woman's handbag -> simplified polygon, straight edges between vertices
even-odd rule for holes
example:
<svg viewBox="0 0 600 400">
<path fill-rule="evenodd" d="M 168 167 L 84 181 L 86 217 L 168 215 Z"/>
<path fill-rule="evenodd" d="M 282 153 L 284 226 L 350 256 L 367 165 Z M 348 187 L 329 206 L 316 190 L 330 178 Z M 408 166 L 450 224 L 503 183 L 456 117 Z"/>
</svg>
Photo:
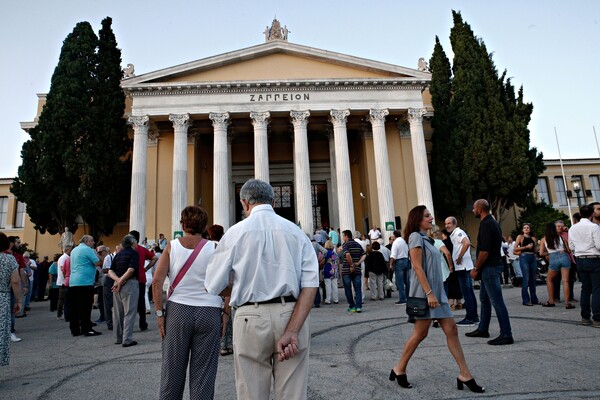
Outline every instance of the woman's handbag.
<svg viewBox="0 0 600 400">
<path fill-rule="evenodd" d="M 412 297 L 408 297 L 406 305 L 406 313 L 410 316 L 421 317 L 425 316 L 428 308 L 428 303 L 426 298 Z"/>
<path fill-rule="evenodd" d="M 407 315 L 415 317 L 422 317 L 426 315 L 428 307 L 428 303 L 427 298 L 412 297 L 408 296 L 406 306 L 406 311 Z M 422 267 L 424 273 L 425 271 L 425 261 L 426 263 L 425 255 L 426 251 L 425 244 L 423 238 L 423 243 L 422 247 L 423 251 L 423 256 Z"/>
</svg>

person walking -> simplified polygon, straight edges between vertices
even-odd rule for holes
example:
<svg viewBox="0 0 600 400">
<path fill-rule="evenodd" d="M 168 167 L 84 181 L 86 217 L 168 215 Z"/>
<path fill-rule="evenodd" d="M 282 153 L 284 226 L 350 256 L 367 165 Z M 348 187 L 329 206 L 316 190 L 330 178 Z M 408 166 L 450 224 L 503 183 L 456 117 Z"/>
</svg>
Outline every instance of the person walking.
<svg viewBox="0 0 600 400">
<path fill-rule="evenodd" d="M 482 393 L 486 390 L 477 384 L 467 365 L 458 335 L 458 330 L 444 290 L 439 251 L 434 247 L 433 240 L 427 236 L 427 231 L 432 228 L 433 217 L 425 206 L 421 205 L 413 208 L 409 213 L 404 232 L 405 239 L 408 243 L 412 268 L 411 272 L 410 297 L 427 298 L 428 307 L 424 316 L 420 317 L 409 316 L 409 322 L 414 323 L 412 335 L 406 342 L 400 359 L 390 372 L 389 380 L 396 381 L 402 388 L 413 388 L 408 381 L 406 372 L 408 363 L 419 345 L 427 336 L 433 319 L 437 319 L 447 339 L 447 345 L 459 368 L 459 374 L 456 381 L 458 390 L 462 390 L 465 384 L 472 392 Z"/>
</svg>

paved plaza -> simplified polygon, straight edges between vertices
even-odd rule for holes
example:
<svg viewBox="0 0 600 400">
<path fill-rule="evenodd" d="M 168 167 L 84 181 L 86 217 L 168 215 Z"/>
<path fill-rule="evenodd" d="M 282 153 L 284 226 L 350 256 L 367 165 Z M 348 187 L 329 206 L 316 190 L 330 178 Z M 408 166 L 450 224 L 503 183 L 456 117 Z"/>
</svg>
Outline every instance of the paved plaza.
<svg viewBox="0 0 600 400">
<path fill-rule="evenodd" d="M 388 380 L 389 371 L 399 357 L 404 343 L 413 327 L 407 323 L 403 306 L 394 305 L 395 298 L 372 302 L 367 300 L 362 314 L 348 314 L 344 303 L 313 309 L 311 316 L 312 341 L 308 390 L 310 399 L 444 399 L 448 398 L 551 399 L 555 398 L 568 399 L 600 398 L 600 329 L 580 326 L 579 308 L 567 311 L 562 303 L 555 308 L 525 307 L 520 304 L 520 288 L 505 288 L 504 294 L 511 318 L 515 345 L 495 347 L 486 344 L 486 340 L 466 338 L 464 333 L 474 328 L 458 328 L 468 363 L 478 382 L 487 389 L 485 394 L 457 391 L 455 381 L 458 371 L 448 350 L 441 330 L 432 328 L 429 336 L 417 351 L 409 365 L 408 378 L 415 388 L 403 389 Z M 0 368 L 0 399 L 59 399 L 63 400 L 86 399 L 121 400 L 156 399 L 159 388 L 161 349 L 154 316 L 149 318 L 150 328 L 147 332 L 134 331 L 134 338 L 140 345 L 129 348 L 114 345 L 111 333 L 102 323 L 96 328 L 104 334 L 98 337 L 72 337 L 66 323 L 48 311 L 49 302 L 33 303 L 28 317 L 17 320 L 17 333 L 24 341 L 12 345 L 11 366 Z M 215 399 L 235 399 L 232 356 L 220 357 Z M 498 334 L 497 320 L 493 319 L 490 331 L 493 338 Z M 539 286 L 538 293 L 541 300 L 546 298 L 545 287 Z M 465 311 L 456 311 L 457 322 Z M 98 310 L 93 310 L 93 319 L 98 318 Z M 579 296 L 580 286 L 577 282 L 575 292 Z"/>
</svg>

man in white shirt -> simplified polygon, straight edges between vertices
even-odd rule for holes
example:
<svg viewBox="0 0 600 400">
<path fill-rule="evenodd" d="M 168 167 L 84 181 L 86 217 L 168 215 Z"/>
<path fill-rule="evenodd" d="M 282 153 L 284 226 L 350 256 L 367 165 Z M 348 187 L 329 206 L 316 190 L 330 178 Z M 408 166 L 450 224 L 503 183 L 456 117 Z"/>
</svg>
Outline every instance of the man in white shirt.
<svg viewBox="0 0 600 400">
<path fill-rule="evenodd" d="M 237 399 L 269 399 L 272 376 L 275 399 L 307 399 L 307 392 L 310 337 L 308 316 L 319 284 L 317 257 L 309 239 L 295 224 L 275 214 L 272 205 L 274 195 L 272 187 L 267 183 L 259 180 L 251 179 L 244 184 L 240 191 L 242 207 L 247 218 L 231 227 L 221 239 L 207 268 L 205 287 L 209 293 L 218 295 L 233 280 L 230 305 L 237 308 L 233 324 L 234 358 Z"/>
<path fill-rule="evenodd" d="M 399 299 L 395 304 L 399 305 L 407 302 L 408 293 L 410 284 L 409 277 L 410 264 L 408 256 L 409 249 L 407 244 L 402 235 L 400 230 L 395 230 L 393 233 L 394 240 L 392 244 L 391 252 L 389 262 L 390 270 L 394 271 L 395 275 L 395 283 L 399 293 Z"/>
<path fill-rule="evenodd" d="M 381 245 L 383 241 L 384 240 L 381 240 L 382 235 L 380 230 L 374 225 L 370 231 L 368 233 L 369 238 L 371 242 L 372 243 L 376 241 L 379 241 Z"/>
<path fill-rule="evenodd" d="M 453 245 L 453 252 L 452 256 L 454 264 L 454 269 L 459 282 L 465 303 L 466 314 L 465 318 L 457 323 L 457 326 L 475 326 L 479 321 L 477 309 L 477 301 L 475 296 L 470 272 L 474 267 L 470 251 L 471 244 L 467 235 L 462 229 L 457 226 L 457 221 L 455 217 L 451 216 L 445 219 L 445 228 L 450 234 L 450 239 Z"/>
<path fill-rule="evenodd" d="M 577 260 L 577 266 L 582 284 L 580 304 L 581 310 L 581 324 L 600 328 L 600 227 L 590 220 L 594 211 L 593 207 L 584 204 L 580 209 L 582 219 L 569 230 L 569 246 Z"/>
</svg>

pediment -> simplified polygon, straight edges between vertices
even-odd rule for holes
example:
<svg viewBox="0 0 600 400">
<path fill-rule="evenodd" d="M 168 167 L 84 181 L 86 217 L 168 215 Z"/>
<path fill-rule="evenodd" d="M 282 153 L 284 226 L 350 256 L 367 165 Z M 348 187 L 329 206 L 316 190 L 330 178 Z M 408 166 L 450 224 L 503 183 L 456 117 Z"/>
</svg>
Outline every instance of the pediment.
<svg viewBox="0 0 600 400">
<path fill-rule="evenodd" d="M 278 81 L 366 79 L 421 81 L 430 81 L 431 73 L 366 59 L 295 44 L 284 41 L 272 41 L 263 44 L 159 70 L 123 80 L 123 87 L 128 88 L 176 83 L 181 84 L 189 84 L 213 82 L 244 81 Z"/>
</svg>

